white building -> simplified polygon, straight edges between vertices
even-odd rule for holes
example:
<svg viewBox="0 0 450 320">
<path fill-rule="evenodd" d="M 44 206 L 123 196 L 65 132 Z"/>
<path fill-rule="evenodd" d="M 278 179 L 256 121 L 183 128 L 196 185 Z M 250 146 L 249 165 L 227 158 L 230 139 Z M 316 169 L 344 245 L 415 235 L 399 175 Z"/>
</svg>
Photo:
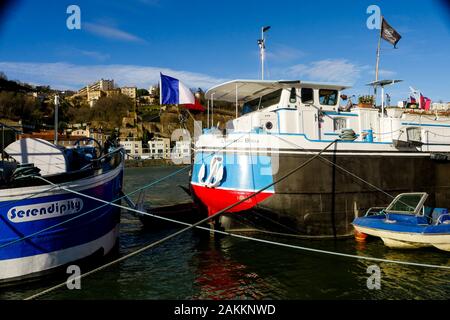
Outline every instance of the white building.
<svg viewBox="0 0 450 320">
<path fill-rule="evenodd" d="M 149 149 L 149 154 L 150 158 L 157 159 L 170 159 L 170 139 L 166 138 L 161 138 L 157 137 L 152 140 L 148 141 Z"/>
<path fill-rule="evenodd" d="M 176 143 L 172 151 L 171 160 L 176 164 L 191 164 L 191 143 L 190 141 L 186 141 L 180 140 L 182 141 L 176 141 Z"/>
<path fill-rule="evenodd" d="M 126 152 L 130 157 L 126 157 L 128 158 L 133 157 L 131 158 L 140 159 L 142 156 L 142 152 L 143 154 L 142 147 L 142 141 L 138 140 L 131 140 L 126 139 L 128 140 L 122 140 L 120 141 L 120 145 L 122 145 Z"/>
</svg>

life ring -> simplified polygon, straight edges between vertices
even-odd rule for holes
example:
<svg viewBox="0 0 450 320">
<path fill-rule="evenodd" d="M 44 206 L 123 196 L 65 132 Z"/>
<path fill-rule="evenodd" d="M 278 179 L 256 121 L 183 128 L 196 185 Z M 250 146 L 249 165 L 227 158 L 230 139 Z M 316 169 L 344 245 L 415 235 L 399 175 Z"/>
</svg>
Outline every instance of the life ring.
<svg viewBox="0 0 450 320">
<path fill-rule="evenodd" d="M 223 162 L 223 158 L 219 156 L 215 156 L 211 159 L 210 168 L 210 172 L 208 176 L 208 177 L 204 183 L 208 188 L 214 188 L 220 185 L 221 182 L 223 178 L 224 171 Z"/>
</svg>

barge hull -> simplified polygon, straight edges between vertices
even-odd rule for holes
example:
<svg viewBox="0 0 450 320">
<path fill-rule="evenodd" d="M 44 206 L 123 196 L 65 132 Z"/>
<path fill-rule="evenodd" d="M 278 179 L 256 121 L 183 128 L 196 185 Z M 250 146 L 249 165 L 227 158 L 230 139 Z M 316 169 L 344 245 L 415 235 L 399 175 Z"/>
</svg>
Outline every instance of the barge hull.
<svg viewBox="0 0 450 320">
<path fill-rule="evenodd" d="M 441 162 L 431 159 L 429 154 L 413 152 L 409 154 L 398 155 L 394 152 L 390 155 L 364 154 L 337 152 L 322 156 L 274 186 L 273 192 L 259 201 L 252 201 L 256 204 L 250 209 L 258 211 L 278 225 L 283 225 L 297 235 L 308 236 L 346 236 L 353 232 L 352 221 L 363 213 L 375 203 L 387 204 L 393 199 L 388 195 L 395 196 L 402 192 L 423 191 L 429 193 L 431 205 L 437 203 L 445 207 L 450 207 L 450 162 Z M 278 161 L 278 165 L 269 180 L 276 181 L 284 175 L 312 157 L 315 153 L 277 153 L 270 155 L 273 162 Z M 241 165 L 238 172 L 234 169 L 227 172 L 227 177 L 234 174 L 253 177 L 255 191 L 264 186 L 258 184 L 258 177 L 254 174 L 261 170 L 257 161 L 250 165 Z M 224 204 L 224 198 L 202 197 L 196 192 L 196 198 L 209 208 L 214 208 L 215 212 L 241 199 L 229 197 Z M 193 180 L 195 181 L 196 163 L 193 172 Z M 233 214 L 227 214 L 227 219 L 232 219 Z M 230 157 L 230 152 L 226 152 L 226 157 Z M 221 208 L 216 206 L 220 202 Z M 227 166 L 225 161 L 225 171 Z"/>
</svg>

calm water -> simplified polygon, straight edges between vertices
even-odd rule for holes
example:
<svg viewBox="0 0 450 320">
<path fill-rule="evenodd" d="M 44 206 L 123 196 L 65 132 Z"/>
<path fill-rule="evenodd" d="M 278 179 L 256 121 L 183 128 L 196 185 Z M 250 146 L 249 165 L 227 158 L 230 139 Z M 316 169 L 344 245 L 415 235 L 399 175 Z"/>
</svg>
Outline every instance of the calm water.
<svg viewBox="0 0 450 320">
<path fill-rule="evenodd" d="M 188 232 L 157 247 L 83 279 L 81 290 L 60 289 L 43 297 L 47 299 L 448 299 L 450 295 L 450 271 L 406 266 L 384 263 L 379 264 L 382 273 L 381 290 L 369 290 L 366 285 L 367 277 L 366 271 L 371 262 L 343 258 L 272 246 L 229 237 L 213 238 L 206 231 Z M 272 237 L 271 240 L 336 251 L 392 259 L 450 266 L 450 254 L 433 249 L 413 251 L 396 251 L 385 248 L 380 241 L 372 241 L 362 245 L 355 243 L 354 239 L 334 241 L 306 241 Z M 139 220 L 129 213 L 124 212 L 122 218 L 119 254 L 123 255 L 173 232 L 176 228 L 156 232 L 144 230 Z M 189 197 L 176 185 L 187 185 L 188 177 L 185 171 L 157 185 L 145 193 L 149 205 L 160 205 L 188 201 Z M 153 181 L 179 169 L 174 167 L 126 168 L 125 179 L 125 191 L 130 192 L 145 184 Z M 0 289 L 0 299 L 20 299 L 40 291 L 60 281 L 53 279 L 17 287 Z M 255 233 L 255 237 L 270 238 Z"/>
</svg>

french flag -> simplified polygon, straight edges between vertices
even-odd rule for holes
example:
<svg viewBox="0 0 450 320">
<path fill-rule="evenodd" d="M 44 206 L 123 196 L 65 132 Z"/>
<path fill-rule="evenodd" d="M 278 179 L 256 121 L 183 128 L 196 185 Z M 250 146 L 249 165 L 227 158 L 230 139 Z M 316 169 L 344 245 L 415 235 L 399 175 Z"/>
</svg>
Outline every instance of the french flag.
<svg viewBox="0 0 450 320">
<path fill-rule="evenodd" d="M 195 104 L 195 98 L 189 88 L 177 79 L 160 73 L 161 80 L 160 85 L 160 105 L 169 104 Z"/>
</svg>

